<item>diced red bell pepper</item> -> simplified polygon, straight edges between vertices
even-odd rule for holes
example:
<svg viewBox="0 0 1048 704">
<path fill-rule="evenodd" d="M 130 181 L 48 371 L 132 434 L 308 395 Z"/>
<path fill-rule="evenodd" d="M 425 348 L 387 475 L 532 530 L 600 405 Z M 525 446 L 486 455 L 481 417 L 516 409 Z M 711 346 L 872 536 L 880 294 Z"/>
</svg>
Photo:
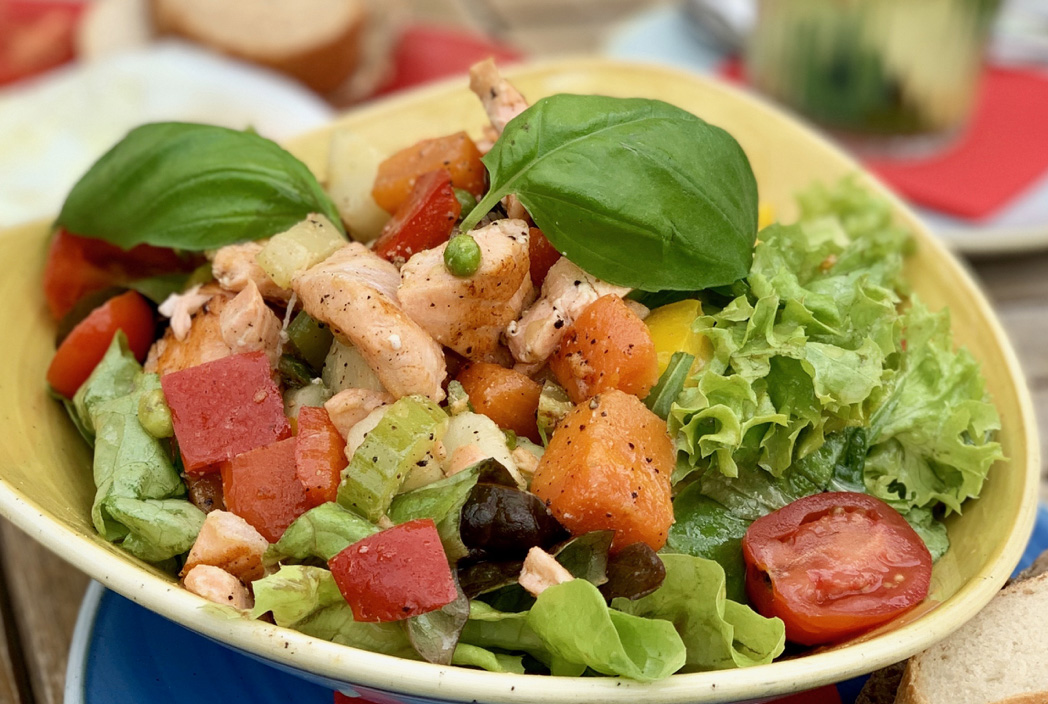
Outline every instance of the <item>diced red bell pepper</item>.
<svg viewBox="0 0 1048 704">
<path fill-rule="evenodd" d="M 199 473 L 215 471 L 217 463 L 230 459 L 244 452 L 290 437 L 290 425 L 284 413 L 282 396 L 272 377 L 268 360 L 264 352 L 252 352 L 227 357 L 162 376 L 161 384 L 172 414 L 173 426 L 186 471 Z"/>
<path fill-rule="evenodd" d="M 345 454 L 346 443 L 332 422 L 326 409 L 319 407 L 301 407 L 298 416 L 298 431 L 295 458 L 297 476 L 304 486 L 310 506 L 317 506 L 328 501 L 335 501 L 342 470 L 349 464 Z"/>
<path fill-rule="evenodd" d="M 448 239 L 461 212 L 461 205 L 455 196 L 450 173 L 447 169 L 439 169 L 419 176 L 408 200 L 401 205 L 384 227 L 374 247 L 375 253 L 390 261 L 403 263 L 415 253 L 438 246 Z"/>
<path fill-rule="evenodd" d="M 529 232 L 529 245 L 530 275 L 534 286 L 540 288 L 550 268 L 563 256 L 547 239 L 540 229 L 532 227 Z"/>
<path fill-rule="evenodd" d="M 44 291 L 50 312 L 56 320 L 61 318 L 86 294 L 147 276 L 183 271 L 191 271 L 199 261 L 199 257 L 183 257 L 171 249 L 140 245 L 126 251 L 101 240 L 74 235 L 60 228 L 50 242 L 43 278 Z"/>
<path fill-rule="evenodd" d="M 140 362 L 144 360 L 153 340 L 155 325 L 153 310 L 141 295 L 133 291 L 128 291 L 109 300 L 94 310 L 69 333 L 59 347 L 47 370 L 47 381 L 56 392 L 70 399 L 91 373 L 104 356 L 118 330 L 123 330 L 128 339 L 130 349 Z"/>
<path fill-rule="evenodd" d="M 307 500 L 305 488 L 297 476 L 295 461 L 297 438 L 289 438 L 237 455 L 221 465 L 223 496 L 226 509 L 243 518 L 270 542 L 276 542 L 292 522 L 311 507 Z"/>
<path fill-rule="evenodd" d="M 400 620 L 439 609 L 457 598 L 456 586 L 434 523 L 431 519 L 417 519 L 393 527 L 363 539 L 347 547 L 329 561 L 329 567 L 343 596 L 352 609 L 355 620 L 363 622 L 383 622 Z"/>
</svg>

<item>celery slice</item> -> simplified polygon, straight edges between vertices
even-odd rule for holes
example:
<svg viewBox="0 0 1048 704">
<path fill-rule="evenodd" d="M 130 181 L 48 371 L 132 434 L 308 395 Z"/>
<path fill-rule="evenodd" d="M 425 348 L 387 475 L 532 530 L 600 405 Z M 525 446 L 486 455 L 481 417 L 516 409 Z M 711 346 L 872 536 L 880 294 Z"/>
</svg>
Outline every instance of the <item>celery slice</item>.
<svg viewBox="0 0 1048 704">
<path fill-rule="evenodd" d="M 338 504 L 374 522 L 379 520 L 386 512 L 393 498 L 415 464 L 441 440 L 447 428 L 448 418 L 441 408 L 425 397 L 410 396 L 399 399 L 386 412 L 377 426 L 368 435 L 354 453 L 348 467 L 343 471 L 337 497 Z"/>
<path fill-rule="evenodd" d="M 280 287 L 289 288 L 295 275 L 324 260 L 335 251 L 345 245 L 346 241 L 338 229 L 323 215 L 313 213 L 286 231 L 272 237 L 257 255 L 257 262 L 271 279 Z"/>
</svg>

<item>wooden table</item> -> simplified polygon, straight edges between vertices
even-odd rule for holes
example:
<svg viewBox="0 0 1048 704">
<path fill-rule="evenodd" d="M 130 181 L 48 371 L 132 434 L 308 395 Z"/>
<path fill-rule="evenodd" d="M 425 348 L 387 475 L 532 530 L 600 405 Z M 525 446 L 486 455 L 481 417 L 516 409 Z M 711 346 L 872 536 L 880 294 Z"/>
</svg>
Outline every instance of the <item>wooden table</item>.
<svg viewBox="0 0 1048 704">
<path fill-rule="evenodd" d="M 68 646 L 87 578 L 36 544 L 6 521 L 0 521 L 0 620 L 4 637 L 0 639 L 0 704 L 58 704 L 62 702 Z M 408 3 L 416 20 L 471 29 L 489 34 L 535 56 L 596 51 L 613 28 L 634 13 L 657 4 L 662 0 L 412 0 Z M 1038 413 L 1042 442 L 1048 441 L 1048 252 L 974 262 L 972 266 L 994 303 L 1024 366 Z M 1048 470 L 1041 497 L 1048 502 Z"/>
</svg>

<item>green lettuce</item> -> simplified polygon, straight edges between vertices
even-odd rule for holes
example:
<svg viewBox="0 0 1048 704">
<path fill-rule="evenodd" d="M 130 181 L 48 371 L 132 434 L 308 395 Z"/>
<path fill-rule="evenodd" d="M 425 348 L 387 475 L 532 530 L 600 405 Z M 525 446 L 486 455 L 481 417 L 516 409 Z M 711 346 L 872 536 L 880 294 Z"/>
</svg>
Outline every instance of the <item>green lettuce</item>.
<svg viewBox="0 0 1048 704">
<path fill-rule="evenodd" d="M 764 618 L 745 605 L 726 599 L 724 571 L 717 562 L 687 555 L 662 553 L 661 557 L 666 567 L 666 579 L 654 593 L 635 601 L 619 598 L 613 601 L 614 608 L 646 619 L 663 619 L 672 623 L 685 644 L 687 655 L 683 668 L 685 672 L 742 667 L 768 663 L 783 652 L 785 641 L 783 622 L 777 618 Z"/>
<path fill-rule="evenodd" d="M 118 333 L 98 366 L 77 393 L 74 402 L 84 426 L 95 433 L 93 471 L 96 493 L 92 508 L 92 520 L 97 531 L 108 540 L 119 543 L 132 554 L 146 561 L 159 563 L 186 552 L 192 545 L 204 520 L 204 513 L 184 499 L 186 488 L 172 461 L 170 448 L 166 442 L 153 437 L 139 423 L 137 413 L 141 396 L 161 388 L 158 375 L 143 373 L 127 347 L 126 337 Z"/>
<path fill-rule="evenodd" d="M 333 502 L 326 502 L 305 512 L 291 523 L 278 541 L 267 549 L 264 559 L 267 564 L 288 560 L 304 561 L 313 558 L 326 562 L 350 545 L 379 531 L 377 527 L 366 519 Z"/>
<path fill-rule="evenodd" d="M 685 646 L 671 622 L 656 618 L 644 618 L 608 608 L 598 589 L 586 580 L 576 579 L 547 588 L 539 595 L 527 616 L 527 623 L 542 640 L 551 653 L 565 661 L 583 664 L 601 674 L 622 676 L 641 681 L 661 680 L 679 670 L 685 664 Z"/>
<path fill-rule="evenodd" d="M 343 599 L 330 571 L 319 567 L 296 565 L 285 565 L 271 575 L 254 581 L 252 585 L 255 601 L 251 614 L 253 618 L 258 618 L 267 613 L 272 613 L 274 621 L 277 625 L 288 627 L 294 626 L 321 608 L 342 603 Z"/>
<path fill-rule="evenodd" d="M 803 215 L 797 224 L 763 229 L 747 281 L 708 297 L 707 314 L 694 321 L 693 329 L 709 338 L 714 351 L 708 364 L 691 378 L 670 409 L 668 425 L 680 454 L 672 479 L 677 486 L 677 522 L 669 539 L 675 550 L 723 561 L 733 593 L 738 589 L 737 519 L 751 521 L 802 496 L 828 490 L 868 492 L 887 501 L 910 519 L 936 556 L 948 545 L 944 528 L 931 513 L 912 513 L 918 509 L 959 511 L 964 500 L 978 496 L 990 466 L 1004 455 L 994 439 L 1000 423 L 975 360 L 966 350 L 954 350 L 947 311 L 932 313 L 903 285 L 903 261 L 914 245 L 908 233 L 892 222 L 891 205 L 873 196 L 854 181 L 847 180 L 832 188 L 816 187 L 798 197 Z"/>
<path fill-rule="evenodd" d="M 1000 426 L 999 415 L 988 397 L 978 364 L 967 350 L 954 351 L 948 311 L 931 312 L 915 297 L 902 319 L 906 332 L 906 350 L 887 382 L 870 422 L 870 451 L 865 464 L 865 483 L 871 493 L 904 510 L 916 507 L 931 507 L 941 502 L 948 511 L 960 512 L 962 501 L 979 495 L 990 466 L 1003 457 L 1000 445 L 992 439 Z"/>
<path fill-rule="evenodd" d="M 478 668 L 493 672 L 524 674 L 525 669 L 522 663 L 522 656 L 518 656 L 496 653 L 474 645 L 459 643 L 456 648 L 452 660 L 453 665 Z"/>
</svg>

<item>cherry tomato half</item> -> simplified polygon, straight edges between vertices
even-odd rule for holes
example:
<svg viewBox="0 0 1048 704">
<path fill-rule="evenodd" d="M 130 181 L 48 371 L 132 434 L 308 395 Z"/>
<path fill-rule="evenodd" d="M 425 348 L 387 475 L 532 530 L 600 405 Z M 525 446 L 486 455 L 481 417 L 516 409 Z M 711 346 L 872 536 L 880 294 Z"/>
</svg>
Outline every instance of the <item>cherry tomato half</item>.
<svg viewBox="0 0 1048 704">
<path fill-rule="evenodd" d="M 922 601 L 929 592 L 932 561 L 927 547 L 902 516 L 887 504 L 865 493 L 831 492 L 807 496 L 753 522 L 741 542 L 747 570 L 746 584 L 751 603 L 763 616 L 780 618 L 785 622 L 786 638 L 795 643 L 814 645 L 837 641 L 890 620 Z"/>
</svg>

